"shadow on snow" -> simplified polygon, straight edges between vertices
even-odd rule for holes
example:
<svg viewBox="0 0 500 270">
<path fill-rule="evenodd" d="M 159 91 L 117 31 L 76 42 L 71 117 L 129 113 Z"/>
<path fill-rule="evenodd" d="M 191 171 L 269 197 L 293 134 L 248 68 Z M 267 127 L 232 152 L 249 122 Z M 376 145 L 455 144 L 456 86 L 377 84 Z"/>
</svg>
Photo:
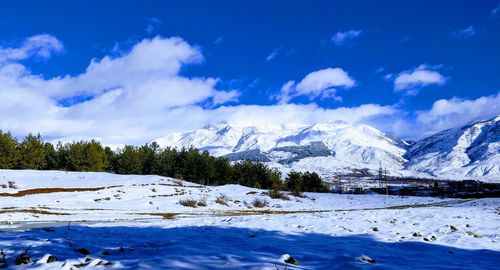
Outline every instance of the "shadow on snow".
<svg viewBox="0 0 500 270">
<path fill-rule="evenodd" d="M 8 231 L 0 232 L 0 248 L 6 250 L 12 269 L 12 260 L 28 246 L 32 246 L 29 253 L 35 261 L 47 253 L 57 256 L 60 260 L 84 258 L 73 249 L 84 248 L 90 251 L 90 256 L 107 260 L 126 269 L 273 269 L 285 269 L 285 265 L 279 258 L 284 254 L 290 254 L 298 261 L 302 269 L 483 269 L 496 269 L 500 263 L 500 252 L 489 250 L 468 250 L 433 244 L 414 242 L 387 243 L 378 241 L 367 235 L 333 236 L 313 233 L 287 234 L 281 232 L 229 227 L 213 227 L 209 226 L 169 228 L 151 227 L 99 227 L 74 226 L 70 227 L 57 227 L 52 230 L 36 229 L 25 231 Z M 366 255 L 376 260 L 376 264 L 369 264 L 356 259 L 362 255 Z M 54 267 L 60 266 L 62 262 L 51 263 Z M 110 255 L 101 255 L 104 250 L 108 251 Z"/>
</svg>

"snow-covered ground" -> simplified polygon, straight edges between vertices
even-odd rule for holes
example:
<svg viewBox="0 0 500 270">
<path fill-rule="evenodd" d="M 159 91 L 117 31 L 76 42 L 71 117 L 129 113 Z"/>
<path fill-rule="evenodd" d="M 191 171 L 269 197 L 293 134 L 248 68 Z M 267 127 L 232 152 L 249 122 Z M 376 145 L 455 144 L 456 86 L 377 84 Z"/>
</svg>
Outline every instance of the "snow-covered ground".
<svg viewBox="0 0 500 270">
<path fill-rule="evenodd" d="M 290 200 L 271 199 L 266 191 L 234 185 L 206 187 L 161 176 L 124 176 L 105 173 L 79 173 L 52 171 L 30 171 L 0 170 L 0 186 L 13 180 L 18 188 L 0 188 L 0 249 L 4 249 L 11 269 L 69 269 L 79 267 L 142 269 L 282 269 L 295 267 L 305 269 L 363 269 L 367 268 L 392 269 L 496 269 L 500 262 L 500 199 L 467 200 L 373 195 L 307 194 L 303 199 L 289 195 Z M 29 246 L 29 255 L 38 263 L 14 267 L 13 259 Z M 190 207 L 182 206 L 179 201 L 188 199 L 205 202 L 206 206 Z M 299 266 L 286 265 L 287 253 L 298 261 Z M 46 264 L 47 254 L 55 255 L 59 261 Z M 255 199 L 268 203 L 261 209 L 254 206 Z M 75 251 L 83 248 L 90 252 L 87 256 Z M 216 202 L 225 201 L 227 206 Z"/>
</svg>

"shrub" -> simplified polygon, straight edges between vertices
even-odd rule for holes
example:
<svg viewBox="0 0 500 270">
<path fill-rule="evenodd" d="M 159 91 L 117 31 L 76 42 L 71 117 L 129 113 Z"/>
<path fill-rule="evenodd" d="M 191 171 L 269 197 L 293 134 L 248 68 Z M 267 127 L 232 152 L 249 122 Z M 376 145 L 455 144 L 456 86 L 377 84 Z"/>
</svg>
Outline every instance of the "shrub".
<svg viewBox="0 0 500 270">
<path fill-rule="evenodd" d="M 12 189 L 17 189 L 17 186 L 15 182 L 13 181 L 8 181 L 8 187 Z"/>
<path fill-rule="evenodd" d="M 183 182 L 180 180 L 176 180 L 172 182 L 174 183 L 173 184 L 177 186 L 181 186 L 182 187 L 183 186 Z"/>
<path fill-rule="evenodd" d="M 301 197 L 303 191 L 308 192 L 328 192 L 328 189 L 323 183 L 320 176 L 316 173 L 305 172 L 305 173 L 291 171 L 285 180 L 285 184 L 288 190 L 292 191 L 295 196 Z"/>
<path fill-rule="evenodd" d="M 228 206 L 228 202 L 229 198 L 228 199 L 225 195 L 221 195 L 217 197 L 215 201 L 217 203 L 223 205 Z"/>
<path fill-rule="evenodd" d="M 197 201 L 192 199 L 187 199 L 183 200 L 180 200 L 179 203 L 184 206 L 189 207 L 193 207 L 193 208 L 197 207 Z"/>
<path fill-rule="evenodd" d="M 289 196 L 279 191 L 282 189 L 282 185 L 279 183 L 273 183 L 272 188 L 268 193 L 271 198 L 275 199 L 290 200 Z"/>
<path fill-rule="evenodd" d="M 268 206 L 268 202 L 266 200 L 262 199 L 260 199 L 256 198 L 252 203 L 253 206 L 257 208 L 262 208 Z"/>
<path fill-rule="evenodd" d="M 206 201 L 204 200 L 202 200 L 198 202 L 197 205 L 197 206 L 202 207 L 206 207 L 207 205 Z"/>
</svg>

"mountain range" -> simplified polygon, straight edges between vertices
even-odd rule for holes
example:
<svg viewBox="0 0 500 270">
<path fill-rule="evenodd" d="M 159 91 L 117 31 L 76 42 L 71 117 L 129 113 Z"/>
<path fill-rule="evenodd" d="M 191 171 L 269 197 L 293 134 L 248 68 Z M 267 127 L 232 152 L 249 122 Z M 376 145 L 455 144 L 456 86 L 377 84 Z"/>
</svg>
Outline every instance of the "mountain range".
<svg viewBox="0 0 500 270">
<path fill-rule="evenodd" d="M 290 124 L 278 125 L 245 126 L 230 124 L 225 122 L 184 133 L 173 133 L 156 140 L 162 147 L 195 147 L 201 150 L 206 150 L 216 156 L 223 156 L 233 161 L 247 159 L 261 161 L 286 173 L 292 170 L 317 172 L 327 179 L 337 176 L 354 177 L 368 177 L 376 175 L 381 167 L 383 172 L 390 176 L 460 180 L 471 179 L 494 182 L 500 182 L 500 116 L 487 120 L 474 122 L 459 128 L 449 129 L 415 142 L 410 142 L 390 136 L 375 128 L 364 124 L 349 124 L 344 122 L 318 123 L 311 125 Z"/>
</svg>

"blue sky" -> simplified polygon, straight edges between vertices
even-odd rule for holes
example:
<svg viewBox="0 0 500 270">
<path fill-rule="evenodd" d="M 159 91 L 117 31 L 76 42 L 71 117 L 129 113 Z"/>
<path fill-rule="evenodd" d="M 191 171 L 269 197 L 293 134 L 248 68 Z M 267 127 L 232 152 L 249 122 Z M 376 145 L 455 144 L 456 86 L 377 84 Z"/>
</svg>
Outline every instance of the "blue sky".
<svg viewBox="0 0 500 270">
<path fill-rule="evenodd" d="M 290 117 L 279 117 L 270 123 L 333 121 L 361 122 L 373 125 L 390 134 L 407 138 L 415 138 L 470 121 L 499 114 L 500 68 L 500 1 L 146 1 L 3 1 L 0 10 L 0 68 L 4 69 L 0 82 L 6 89 L 3 94 L 14 102 L 30 102 L 26 118 L 17 118 L 8 113 L 13 106 L 0 109 L 0 118 L 5 120 L 0 128 L 21 136 L 28 132 L 41 132 L 51 139 L 99 138 L 108 143 L 139 143 L 172 131 L 182 131 L 215 121 L 267 123 L 266 115 L 279 112 Z M 110 75 L 88 74 L 91 62 L 104 64 L 104 59 L 125 60 L 139 43 L 156 40 L 166 41 L 178 36 L 182 44 L 163 44 L 156 53 L 166 55 L 165 65 L 179 65 L 179 69 L 165 75 L 164 65 L 158 72 L 169 78 L 189 80 L 191 84 L 204 79 L 199 92 L 179 88 L 150 73 L 150 68 L 144 68 L 132 83 L 128 73 L 108 83 L 96 83 Z M 130 104 L 114 100 L 105 112 L 97 110 L 97 98 L 103 95 L 112 95 L 117 88 L 123 89 L 116 96 L 137 96 L 129 99 Z M 181 124 L 178 117 L 141 125 L 143 119 L 164 112 L 163 119 L 176 114 L 185 115 Z M 136 85 L 162 88 L 159 95 L 148 97 L 150 90 L 136 91 Z M 90 126 L 105 126 L 110 121 L 124 122 L 106 131 L 96 130 Z M 188 55 L 166 56 L 179 47 L 188 46 Z M 187 99 L 183 103 L 155 102 L 161 99 Z M 127 123 L 137 128 L 126 136 L 122 134 Z M 137 54 L 147 67 L 149 53 Z M 250 114 L 254 110 L 259 111 L 254 118 L 233 116 Z M 144 51 L 153 50 L 154 43 L 144 44 Z M 114 60 L 117 75 L 124 67 Z M 14 77 L 18 81 L 26 80 L 23 85 L 11 85 Z M 95 115 L 109 115 L 103 124 Z M 124 114 L 121 109 L 137 110 L 136 114 Z M 23 72 L 6 72 L 21 65 Z M 197 111 L 192 115 L 171 110 Z M 44 111 L 52 111 L 54 115 L 39 115 Z M 24 55 L 14 57 L 14 52 L 23 51 Z M 21 126 L 22 121 L 31 122 L 31 126 Z"/>
</svg>

